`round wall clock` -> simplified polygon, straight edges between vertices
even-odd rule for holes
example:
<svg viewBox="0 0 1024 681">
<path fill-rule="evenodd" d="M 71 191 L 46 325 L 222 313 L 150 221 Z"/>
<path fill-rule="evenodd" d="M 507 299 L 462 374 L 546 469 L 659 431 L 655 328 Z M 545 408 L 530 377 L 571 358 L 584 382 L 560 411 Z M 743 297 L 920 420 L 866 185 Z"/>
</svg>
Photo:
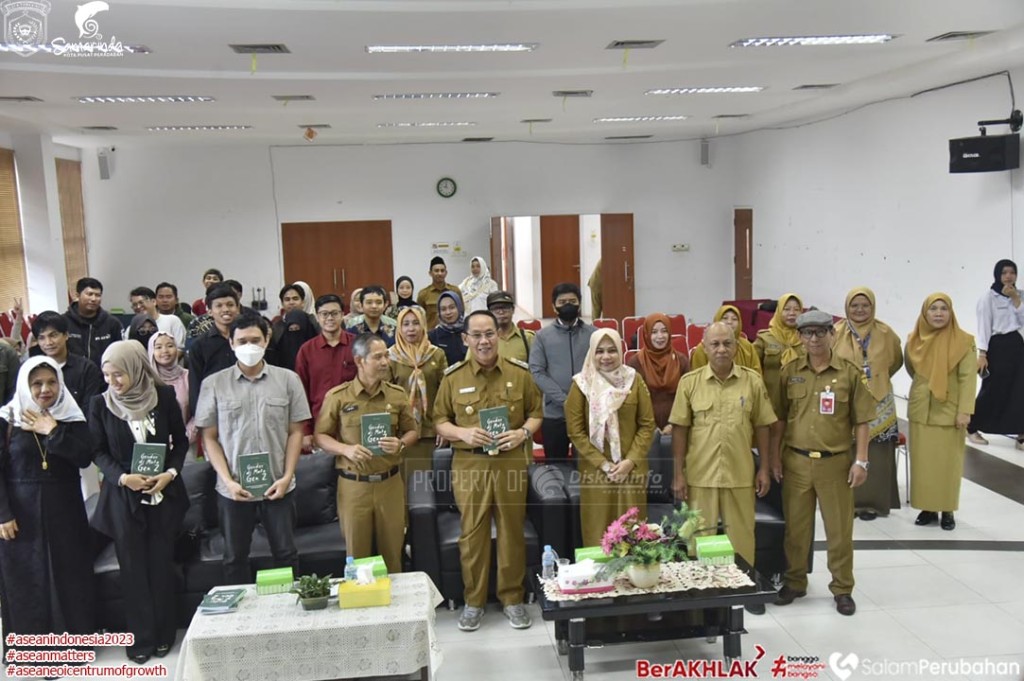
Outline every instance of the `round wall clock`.
<svg viewBox="0 0 1024 681">
<path fill-rule="evenodd" d="M 436 185 L 437 194 L 444 198 L 451 198 L 457 192 L 457 186 L 455 181 L 447 176 L 439 180 Z"/>
</svg>

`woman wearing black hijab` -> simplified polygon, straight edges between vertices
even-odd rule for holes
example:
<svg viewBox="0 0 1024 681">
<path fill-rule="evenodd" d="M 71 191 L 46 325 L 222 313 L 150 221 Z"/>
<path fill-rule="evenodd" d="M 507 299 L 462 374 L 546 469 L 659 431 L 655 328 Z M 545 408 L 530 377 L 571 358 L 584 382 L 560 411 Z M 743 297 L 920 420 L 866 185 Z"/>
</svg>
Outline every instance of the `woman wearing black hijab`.
<svg viewBox="0 0 1024 681">
<path fill-rule="evenodd" d="M 988 444 L 981 431 L 1000 434 L 1013 434 L 1017 439 L 1016 448 L 1024 451 L 1024 340 L 1020 332 L 1024 325 L 1024 305 L 1022 301 L 1023 292 L 1016 287 L 1017 267 L 1013 261 L 1004 259 L 997 262 L 993 272 L 994 281 L 990 288 L 980 299 L 977 305 L 977 344 L 979 352 L 978 371 L 983 380 L 976 404 L 976 408 L 968 429 L 968 440 L 975 444 Z"/>
<path fill-rule="evenodd" d="M 415 290 L 413 282 L 410 277 L 404 275 L 397 278 L 395 285 L 395 293 L 397 300 L 388 306 L 384 313 L 384 315 L 397 321 L 398 314 L 403 308 L 417 305 L 415 298 Z"/>
</svg>

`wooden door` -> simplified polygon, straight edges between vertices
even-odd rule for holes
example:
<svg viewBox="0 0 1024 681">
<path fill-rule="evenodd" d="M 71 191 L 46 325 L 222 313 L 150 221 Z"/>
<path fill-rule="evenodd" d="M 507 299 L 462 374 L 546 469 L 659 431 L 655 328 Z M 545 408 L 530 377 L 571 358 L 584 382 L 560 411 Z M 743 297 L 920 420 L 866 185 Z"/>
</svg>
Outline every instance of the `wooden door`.
<svg viewBox="0 0 1024 681">
<path fill-rule="evenodd" d="M 334 293 L 342 297 L 348 309 L 350 291 L 371 284 L 378 284 L 390 291 L 394 284 L 391 222 L 387 220 L 368 221 L 281 223 L 285 281 L 290 282 L 301 280 L 307 282 L 317 296 L 327 293 Z"/>
<path fill-rule="evenodd" d="M 602 317 L 620 319 L 635 315 L 635 282 L 633 228 L 633 214 L 601 214 L 602 303 Z"/>
<path fill-rule="evenodd" d="M 734 299 L 739 300 L 752 300 L 752 250 L 753 246 L 752 233 L 752 209 L 746 208 L 736 208 L 734 212 L 734 259 L 735 281 Z"/>
<path fill-rule="evenodd" d="M 553 216 L 540 216 L 541 282 L 542 287 L 541 298 L 544 302 L 543 315 L 554 314 L 549 302 L 552 290 L 558 283 L 569 282 L 581 286 L 580 257 L 580 220 L 578 215 L 557 215 Z"/>
</svg>

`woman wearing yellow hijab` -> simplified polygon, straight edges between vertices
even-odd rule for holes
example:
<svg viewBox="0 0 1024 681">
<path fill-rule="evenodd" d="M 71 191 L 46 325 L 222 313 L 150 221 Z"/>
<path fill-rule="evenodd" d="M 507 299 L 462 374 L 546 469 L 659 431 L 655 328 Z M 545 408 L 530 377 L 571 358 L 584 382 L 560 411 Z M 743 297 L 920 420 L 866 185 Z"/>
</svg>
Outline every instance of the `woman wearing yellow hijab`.
<svg viewBox="0 0 1024 681">
<path fill-rule="evenodd" d="M 956 526 L 953 512 L 958 509 L 965 448 L 965 432 L 974 411 L 977 377 L 977 352 L 974 338 L 959 328 L 949 295 L 935 292 L 924 301 L 915 329 L 909 336 L 905 353 L 906 368 L 913 380 L 910 391 L 908 407 L 908 420 L 910 424 L 911 505 L 921 511 L 916 520 L 917 525 L 928 525 L 938 520 L 938 512 L 942 511 L 941 528 L 950 531 Z"/>
<path fill-rule="evenodd" d="M 734 364 L 750 368 L 761 374 L 762 369 L 758 355 L 753 345 L 742 331 L 741 314 L 739 309 L 732 305 L 722 305 L 714 315 L 713 322 L 724 322 L 732 328 L 737 342 L 737 353 L 734 359 Z M 690 361 L 690 371 L 708 365 L 707 355 L 702 342 L 693 349 Z"/>
<path fill-rule="evenodd" d="M 869 451 L 870 473 L 866 482 L 854 489 L 855 514 L 863 520 L 872 520 L 878 516 L 888 516 L 891 509 L 900 507 L 895 471 L 895 451 L 898 440 L 897 416 L 890 378 L 904 365 L 900 337 L 888 326 L 875 318 L 876 299 L 874 293 L 866 287 L 852 289 L 847 295 L 845 305 L 846 319 L 836 323 L 833 348 L 834 354 L 848 360 L 861 367 L 869 390 L 877 402 L 875 418 L 869 423 L 870 435 Z"/>
<path fill-rule="evenodd" d="M 402 387 L 408 395 L 414 418 L 419 426 L 420 432 L 418 444 L 405 450 L 403 461 L 403 478 L 407 484 L 423 484 L 417 478 L 416 472 L 431 469 L 433 449 L 441 443 L 435 432 L 431 412 L 441 379 L 448 365 L 444 351 L 430 343 L 427 337 L 425 313 L 420 306 L 400 307 L 397 320 L 398 326 L 394 344 L 389 350 L 389 360 L 393 382 Z"/>
<path fill-rule="evenodd" d="M 788 293 L 779 298 L 776 309 L 768 328 L 760 331 L 753 345 L 761 365 L 766 389 L 774 411 L 777 415 L 783 413 L 781 402 L 780 370 L 782 365 L 805 354 L 796 325 L 797 317 L 803 312 L 803 302 L 795 293 Z"/>
</svg>

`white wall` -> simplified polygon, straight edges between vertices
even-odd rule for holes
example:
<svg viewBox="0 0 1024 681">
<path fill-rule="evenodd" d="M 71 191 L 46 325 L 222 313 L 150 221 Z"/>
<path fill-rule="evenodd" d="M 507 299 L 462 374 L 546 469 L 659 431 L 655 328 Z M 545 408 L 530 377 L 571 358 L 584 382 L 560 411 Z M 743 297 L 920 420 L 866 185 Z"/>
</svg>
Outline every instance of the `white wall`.
<svg viewBox="0 0 1024 681">
<path fill-rule="evenodd" d="M 727 166 L 733 188 L 729 195 L 733 205 L 754 207 L 754 296 L 775 297 L 790 290 L 802 295 L 805 303 L 841 314 L 847 290 L 864 284 L 876 291 L 878 316 L 905 337 L 914 325 L 923 299 L 934 290 L 950 294 L 961 327 L 975 333 L 975 303 L 991 282 L 992 265 L 1001 257 L 1015 258 L 1024 244 L 1024 182 L 1021 171 L 954 175 L 948 172 L 948 138 L 977 135 L 977 120 L 1006 118 L 1011 107 L 1006 78 L 998 77 L 916 97 L 877 105 L 825 122 L 785 131 L 763 131 L 726 140 L 716 164 L 716 172 Z M 901 373 L 896 389 L 909 385 Z M 990 130 L 993 135 L 1008 132 L 1004 127 Z M 1017 83 L 1024 82 L 1024 72 L 1016 71 Z"/>
<path fill-rule="evenodd" d="M 582 299 L 581 304 L 581 312 L 584 317 L 593 318 L 593 310 L 590 291 L 587 283 L 594 269 L 601 258 L 601 220 L 600 215 L 580 215 L 580 272 Z"/>
</svg>

